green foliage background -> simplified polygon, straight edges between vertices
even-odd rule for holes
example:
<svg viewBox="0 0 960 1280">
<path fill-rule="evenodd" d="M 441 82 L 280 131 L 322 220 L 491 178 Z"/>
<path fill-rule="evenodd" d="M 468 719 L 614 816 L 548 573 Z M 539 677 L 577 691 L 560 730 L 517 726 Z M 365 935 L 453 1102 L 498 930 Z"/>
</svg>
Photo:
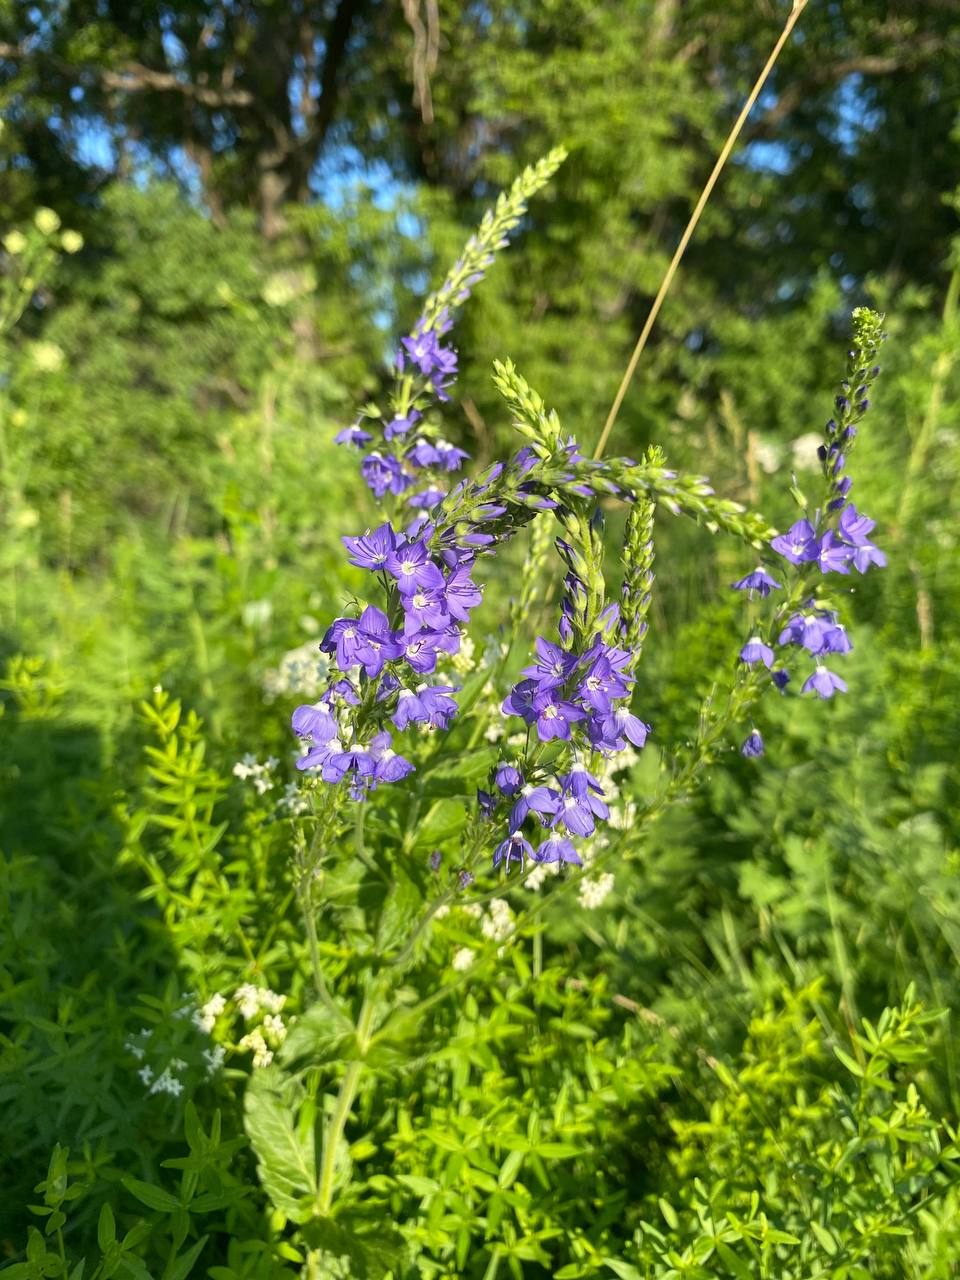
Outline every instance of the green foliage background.
<svg viewBox="0 0 960 1280">
<path fill-rule="evenodd" d="M 0 194 L 4 323 L 0 353 L 0 1252 L 15 1277 L 329 1275 L 938 1278 L 956 1274 L 960 1204 L 952 1162 L 960 1102 L 956 978 L 960 949 L 960 576 L 955 515 L 960 485 L 960 240 L 956 237 L 960 56 L 951 5 L 812 1 L 698 231 L 616 427 L 618 452 L 662 443 L 672 463 L 708 473 L 718 489 L 787 522 L 794 439 L 819 430 L 840 372 L 849 310 L 865 301 L 888 312 L 884 369 L 856 457 L 856 498 L 877 519 L 890 567 L 851 584 L 850 695 L 829 705 L 767 700 L 761 712 L 768 757 L 713 768 L 691 803 L 662 818 L 600 909 L 555 905 L 501 957 L 490 947 L 464 980 L 449 959 L 476 939 L 462 919 L 439 923 L 407 1003 L 452 986 L 450 997 L 383 1034 L 335 1168 L 342 1216 L 292 1232 L 312 1172 L 304 1154 L 351 1054 L 305 989 L 306 945 L 291 895 L 291 825 L 231 772 L 248 750 L 292 778 L 288 696 L 266 700 L 263 678 L 361 588 L 338 539 L 375 520 L 374 506 L 332 436 L 386 380 L 385 355 L 496 189 L 558 141 L 572 154 L 457 325 L 463 375 L 449 433 L 484 463 L 509 447 L 509 427 L 490 380 L 492 359 L 510 355 L 586 446 L 595 439 L 642 319 L 711 162 L 786 12 L 778 3 L 442 4 L 431 114 L 410 100 L 419 72 L 403 5 L 302 3 L 0 4 Z M 725 588 L 745 571 L 741 551 L 692 528 L 660 522 L 654 612 L 635 703 L 656 730 L 627 790 L 639 797 L 731 657 L 743 610 Z M 207 1079 L 197 1033 L 175 1011 L 245 982 L 284 993 L 300 1024 L 277 1063 L 252 1071 L 228 1027 L 226 1070 Z M 357 994 L 371 942 L 358 915 L 367 887 L 344 871 L 324 918 L 323 955 L 347 996 Z M 144 1027 L 187 1066 L 184 1096 L 149 1095 L 127 1044 Z M 402 847 L 411 894 L 431 891 L 424 857 L 457 828 L 443 812 Z M 492 570 L 478 641 L 503 621 L 523 549 Z M 297 1054 L 319 1041 L 334 1046 L 324 1067 L 296 1075 Z M 364 837 L 391 848 L 390 813 Z M 309 1271 L 316 1256 L 347 1259 L 327 1272 Z"/>
</svg>

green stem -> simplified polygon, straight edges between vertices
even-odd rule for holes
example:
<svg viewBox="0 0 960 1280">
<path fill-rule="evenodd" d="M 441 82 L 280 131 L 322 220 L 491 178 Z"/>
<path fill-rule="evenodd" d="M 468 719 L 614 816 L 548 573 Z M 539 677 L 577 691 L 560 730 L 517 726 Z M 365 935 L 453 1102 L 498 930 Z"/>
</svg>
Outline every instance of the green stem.
<svg viewBox="0 0 960 1280">
<path fill-rule="evenodd" d="M 319 1183 L 316 1201 L 317 1215 L 326 1216 L 332 1204 L 337 1152 L 359 1085 L 363 1069 L 363 1056 L 369 1046 L 371 1028 L 373 1024 L 376 1007 L 368 992 L 363 1002 L 356 1026 L 356 1034 L 359 1057 L 348 1065 L 341 1082 L 334 1110 L 325 1131 Z"/>
</svg>

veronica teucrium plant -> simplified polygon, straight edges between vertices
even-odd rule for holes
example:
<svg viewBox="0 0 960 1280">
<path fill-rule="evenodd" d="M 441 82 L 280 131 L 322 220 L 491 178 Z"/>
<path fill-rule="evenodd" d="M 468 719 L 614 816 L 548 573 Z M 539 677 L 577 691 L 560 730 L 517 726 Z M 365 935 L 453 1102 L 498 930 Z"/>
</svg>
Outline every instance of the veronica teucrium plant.
<svg viewBox="0 0 960 1280">
<path fill-rule="evenodd" d="M 702 771 L 741 737 L 744 756 L 762 756 L 765 744 L 756 723 L 764 697 L 802 695 L 829 698 L 847 687 L 838 670 L 851 646 L 832 586 L 842 576 L 884 565 L 871 522 L 850 500 L 849 462 L 877 370 L 882 317 L 862 308 L 855 312 L 846 374 L 822 439 L 822 489 L 810 499 L 793 484 L 803 514 L 787 532 L 716 492 L 705 478 L 671 469 L 658 447 L 639 457 L 591 458 L 509 359 L 496 363 L 493 378 L 520 445 L 511 455 L 471 475 L 468 453 L 446 440 L 442 425 L 458 370 L 451 337 L 456 315 L 565 156 L 559 148 L 526 170 L 497 202 L 397 349 L 386 406 L 371 404 L 336 439 L 353 453 L 383 516 L 369 528 L 344 528 L 345 556 L 364 576 L 364 588 L 328 626 L 319 647 L 329 663 L 329 681 L 317 698 L 293 711 L 292 728 L 301 741 L 302 796 L 294 817 L 295 870 L 317 997 L 268 1071 L 255 1073 L 248 1100 L 248 1122 L 266 1189 L 289 1220 L 310 1224 L 317 1255 L 347 1248 L 335 1228 L 353 1201 L 347 1126 L 364 1077 L 388 1069 L 392 1050 L 415 1030 L 424 1007 L 465 989 L 481 951 L 505 949 L 561 895 L 573 892 L 587 906 L 608 891 L 610 872 L 637 852 L 652 821 L 695 786 Z M 618 779 L 656 731 L 633 698 L 654 586 L 656 524 L 665 512 L 742 543 L 745 575 L 732 586 L 748 595 L 755 620 L 730 645 L 732 674 L 725 692 L 714 691 L 681 741 L 660 743 L 659 783 L 641 802 L 618 795 Z M 435 990 L 411 994 L 410 975 L 430 952 L 431 936 L 452 910 L 470 911 L 497 901 L 496 920 L 444 970 Z M 484 617 L 484 584 L 512 538 L 527 534 L 529 547 L 507 617 Z M 276 1155 L 282 1116 L 319 1112 L 319 1142 L 304 1142 L 294 1174 Z M 619 504 L 628 507 L 624 543 L 612 556 L 604 535 L 605 513 Z M 554 613 L 543 635 L 526 634 L 528 618 Z M 549 873 L 552 889 L 522 896 Z M 292 1126 L 313 1133 L 312 1119 Z"/>
</svg>

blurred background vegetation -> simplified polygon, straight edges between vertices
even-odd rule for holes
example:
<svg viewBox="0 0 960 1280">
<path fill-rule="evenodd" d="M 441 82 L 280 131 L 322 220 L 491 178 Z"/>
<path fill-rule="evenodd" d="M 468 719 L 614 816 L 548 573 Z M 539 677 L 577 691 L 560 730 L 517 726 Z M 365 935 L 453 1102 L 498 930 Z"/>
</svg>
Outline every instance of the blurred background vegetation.
<svg viewBox="0 0 960 1280">
<path fill-rule="evenodd" d="M 338 536 L 358 531 L 375 515 L 350 462 L 331 437 L 383 380 L 395 340 L 491 199 L 527 163 L 562 141 L 571 156 L 468 307 L 456 335 L 463 372 L 449 434 L 482 462 L 508 447 L 508 426 L 489 380 L 493 358 L 510 355 L 586 447 L 597 435 L 634 340 L 702 182 L 786 12 L 775 0 L 0 0 L 0 1097 L 19 1117 L 8 1132 L 6 1176 L 17 1194 L 41 1177 L 58 1136 L 108 1168 L 119 1150 L 141 1148 L 146 1101 L 134 1102 L 123 1064 L 123 1009 L 144 991 L 160 991 L 182 957 L 151 929 L 141 883 L 116 859 L 128 836 L 127 794 L 142 775 L 138 701 L 161 683 L 205 717 L 210 752 L 225 774 L 245 750 L 286 755 L 288 706 L 264 701 L 263 678 L 285 652 L 315 636 L 356 583 Z M 960 1115 L 960 1064 L 949 1018 L 960 1012 L 960 34 L 953 0 L 812 0 L 708 208 L 623 408 L 609 451 L 634 454 L 656 441 L 675 463 L 709 473 L 716 487 L 785 521 L 792 469 L 809 465 L 811 433 L 828 417 L 851 308 L 865 302 L 886 310 L 891 341 L 856 461 L 856 498 L 877 519 L 890 567 L 851 584 L 850 695 L 810 708 L 794 699 L 764 708 L 768 756 L 759 769 L 738 759 L 709 778 L 693 805 L 660 824 L 641 865 L 618 878 L 616 901 L 560 946 L 583 951 L 613 990 L 676 1024 L 702 1054 L 732 1053 L 771 990 L 820 978 L 839 1020 L 852 1024 L 898 998 L 912 979 L 927 1004 L 954 1010 L 933 1035 L 927 1082 L 945 1115 Z M 748 568 L 735 547 L 664 524 L 652 629 L 637 701 L 665 750 L 730 657 L 741 605 L 725 589 Z M 488 619 L 509 590 L 506 575 L 491 581 Z"/>
</svg>

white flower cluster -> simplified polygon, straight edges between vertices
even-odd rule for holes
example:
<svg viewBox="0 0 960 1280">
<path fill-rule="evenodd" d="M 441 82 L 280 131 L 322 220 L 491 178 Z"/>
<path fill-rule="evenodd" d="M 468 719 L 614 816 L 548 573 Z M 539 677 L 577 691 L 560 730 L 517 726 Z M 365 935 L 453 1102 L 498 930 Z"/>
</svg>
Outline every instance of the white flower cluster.
<svg viewBox="0 0 960 1280">
<path fill-rule="evenodd" d="M 287 998 L 268 989 L 259 988 L 251 984 L 243 984 L 234 994 L 234 1000 L 243 1018 L 248 1022 L 263 1014 L 261 1024 L 247 1032 L 238 1043 L 238 1050 L 253 1052 L 253 1067 L 258 1068 L 266 1067 L 272 1062 L 275 1050 L 283 1041 L 288 1031 L 280 1015 Z"/>
<path fill-rule="evenodd" d="M 277 668 L 266 672 L 261 680 L 266 702 L 271 702 L 280 696 L 297 695 L 309 701 L 318 698 L 330 681 L 330 659 L 319 651 L 316 640 L 311 640 L 284 654 Z"/>
<path fill-rule="evenodd" d="M 455 971 L 462 972 L 470 968 L 475 958 L 475 952 L 472 948 L 466 947 L 461 947 L 455 953 L 451 962 L 452 967 Z"/>
<path fill-rule="evenodd" d="M 272 1014 L 279 1014 L 286 1001 L 286 996 L 277 994 L 268 989 L 259 988 L 251 984 L 243 984 L 236 991 L 233 998 L 241 1014 L 247 1022 L 263 1011 Z"/>
<path fill-rule="evenodd" d="M 300 784 L 293 782 L 287 784 L 283 794 L 277 802 L 277 811 L 286 817 L 299 817 L 310 813 L 311 806 L 309 797 Z"/>
<path fill-rule="evenodd" d="M 189 1063 L 178 1057 L 174 1057 L 158 1072 L 148 1063 L 144 1061 L 148 1048 L 153 1037 L 153 1030 L 145 1027 L 126 1040 L 124 1047 L 135 1059 L 143 1064 L 137 1072 L 139 1078 L 152 1096 L 163 1092 L 175 1097 L 182 1095 L 184 1086 L 181 1076 L 187 1069 Z"/>
<path fill-rule="evenodd" d="M 216 1020 L 224 1011 L 226 1007 L 226 1000 L 221 994 L 217 993 L 200 1008 L 191 1010 L 191 1019 L 196 1028 L 208 1036 L 212 1033 Z"/>
<path fill-rule="evenodd" d="M 261 764 L 252 754 L 248 753 L 233 766 L 233 775 L 244 781 L 252 781 L 258 795 L 262 795 L 266 792 L 273 789 L 275 781 L 271 774 L 280 762 L 275 758 L 271 757 Z"/>
<path fill-rule="evenodd" d="M 490 940 L 501 941 L 507 937 L 512 929 L 514 917 L 508 902 L 504 899 L 496 898 L 490 901 L 487 914 L 483 917 L 481 924 L 482 935 Z"/>
</svg>

